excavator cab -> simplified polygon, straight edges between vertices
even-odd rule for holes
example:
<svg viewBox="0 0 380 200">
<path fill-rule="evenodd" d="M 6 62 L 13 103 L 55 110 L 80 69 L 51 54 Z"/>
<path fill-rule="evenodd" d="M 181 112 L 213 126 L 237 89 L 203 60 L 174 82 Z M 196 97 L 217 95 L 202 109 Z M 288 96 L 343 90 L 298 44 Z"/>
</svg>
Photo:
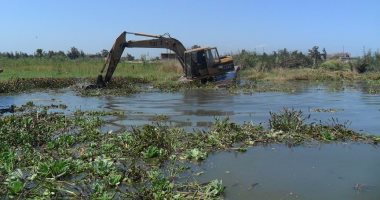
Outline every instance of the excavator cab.
<svg viewBox="0 0 380 200">
<path fill-rule="evenodd" d="M 220 57 L 218 52 L 215 46 L 211 48 L 207 47 L 205 48 L 198 48 L 189 50 L 184 52 L 185 62 L 185 66 L 186 70 L 185 73 L 186 77 L 190 77 L 194 79 L 198 79 L 211 78 L 214 76 L 228 72 L 234 70 L 234 66 L 232 58 L 230 56 Z"/>
<path fill-rule="evenodd" d="M 185 57 L 185 66 L 186 70 L 185 75 L 187 77 L 195 78 L 193 77 L 199 77 L 205 74 L 207 74 L 207 64 L 206 51 L 203 49 L 195 49 L 193 50 L 185 51 L 184 55 Z"/>
</svg>

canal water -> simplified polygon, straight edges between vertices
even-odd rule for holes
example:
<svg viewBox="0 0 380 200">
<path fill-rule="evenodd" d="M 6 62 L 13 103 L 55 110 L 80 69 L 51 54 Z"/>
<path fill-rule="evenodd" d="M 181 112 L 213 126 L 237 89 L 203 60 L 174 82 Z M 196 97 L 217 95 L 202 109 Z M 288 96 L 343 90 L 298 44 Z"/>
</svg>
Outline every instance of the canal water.
<svg viewBox="0 0 380 200">
<path fill-rule="evenodd" d="M 149 123 L 158 123 L 153 120 L 160 115 L 165 115 L 168 119 L 165 124 L 184 128 L 189 131 L 193 129 L 207 129 L 216 117 L 221 118 L 228 117 L 233 121 L 239 123 L 250 122 L 261 123 L 264 127 L 268 127 L 269 112 L 278 112 L 285 108 L 291 108 L 302 111 L 306 117 L 310 115 L 309 122 L 320 122 L 330 124 L 337 123 L 344 123 L 351 129 L 364 133 L 380 135 L 380 95 L 366 94 L 354 87 L 334 91 L 322 85 L 304 87 L 291 93 L 277 92 L 270 92 L 246 94 L 232 94 L 225 90 L 207 90 L 197 89 L 174 93 L 147 92 L 123 96 L 81 97 L 69 89 L 54 91 L 25 93 L 13 95 L 0 95 L 0 107 L 24 104 L 29 101 L 33 101 L 36 105 L 67 104 L 67 114 L 78 109 L 85 110 L 98 110 L 123 111 L 124 115 L 120 117 L 108 117 L 108 123 L 102 128 L 106 131 L 123 131 L 131 127 Z M 225 199 L 380 199 L 380 147 L 366 144 L 340 143 L 308 146 L 301 146 L 289 148 L 284 145 L 275 145 L 252 147 L 246 153 L 226 152 L 219 152 L 209 155 L 208 159 L 198 165 L 193 166 L 194 171 L 206 172 L 197 177 L 202 183 L 215 179 L 220 179 L 226 187 Z"/>
</svg>

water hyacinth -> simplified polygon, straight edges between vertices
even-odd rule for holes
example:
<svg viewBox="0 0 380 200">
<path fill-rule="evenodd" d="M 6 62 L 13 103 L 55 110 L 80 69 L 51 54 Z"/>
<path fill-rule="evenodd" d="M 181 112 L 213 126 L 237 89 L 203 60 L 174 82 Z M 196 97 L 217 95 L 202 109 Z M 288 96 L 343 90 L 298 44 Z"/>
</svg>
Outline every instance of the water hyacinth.
<svg viewBox="0 0 380 200">
<path fill-rule="evenodd" d="M 372 136 L 360 134 L 346 128 L 345 124 L 339 124 L 336 120 L 331 124 L 315 123 L 307 124 L 301 111 L 286 109 L 278 113 L 271 113 L 271 129 L 267 130 L 263 127 L 252 123 L 238 124 L 231 122 L 228 118 L 216 119 L 208 130 L 197 130 L 190 132 L 161 124 L 135 127 L 129 131 L 104 134 L 99 129 L 104 122 L 100 116 L 113 115 L 124 115 L 121 113 L 84 111 L 77 111 L 72 115 L 50 112 L 48 107 L 42 108 L 29 101 L 26 105 L 15 107 L 15 113 L 0 117 L 0 183 L 0 195 L 9 198 L 82 198 L 106 199 L 114 197 L 136 199 L 191 199 L 195 198 L 204 199 L 215 199 L 222 198 L 224 187 L 221 179 L 202 184 L 190 179 L 184 182 L 177 181 L 182 174 L 191 174 L 191 170 L 186 165 L 190 162 L 201 162 L 206 159 L 209 153 L 224 150 L 229 150 L 245 152 L 248 147 L 262 144 L 283 143 L 291 145 L 299 145 L 309 142 L 328 142 L 351 141 L 376 144 L 380 141 L 378 136 Z M 54 105 L 50 108 L 56 109 Z"/>
</svg>

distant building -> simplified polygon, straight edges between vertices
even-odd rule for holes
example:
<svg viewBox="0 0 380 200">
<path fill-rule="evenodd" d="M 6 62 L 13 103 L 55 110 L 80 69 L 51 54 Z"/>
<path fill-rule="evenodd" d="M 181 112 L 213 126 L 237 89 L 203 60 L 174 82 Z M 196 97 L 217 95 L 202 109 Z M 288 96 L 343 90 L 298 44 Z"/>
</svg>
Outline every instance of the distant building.
<svg viewBox="0 0 380 200">
<path fill-rule="evenodd" d="M 339 59 L 339 60 L 344 62 L 348 62 L 352 59 L 350 53 L 344 52 L 340 53 L 336 53 L 328 56 L 329 59 Z"/>
<path fill-rule="evenodd" d="M 160 56 L 161 60 L 173 59 L 176 59 L 177 58 L 175 53 L 161 53 L 161 58 Z"/>
</svg>

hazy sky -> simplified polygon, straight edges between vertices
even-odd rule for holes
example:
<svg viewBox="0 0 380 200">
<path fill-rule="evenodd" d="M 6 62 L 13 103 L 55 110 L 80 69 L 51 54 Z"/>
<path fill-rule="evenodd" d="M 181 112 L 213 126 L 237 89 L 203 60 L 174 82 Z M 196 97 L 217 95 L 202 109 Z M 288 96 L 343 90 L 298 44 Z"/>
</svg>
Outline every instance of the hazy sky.
<svg viewBox="0 0 380 200">
<path fill-rule="evenodd" d="M 38 48 L 49 50 L 62 50 L 67 51 L 70 47 L 74 46 L 88 53 L 94 53 L 111 47 L 115 39 L 122 31 L 141 32 L 156 34 L 170 33 L 172 37 L 179 39 L 187 47 L 197 44 L 204 46 L 218 46 L 220 53 L 235 52 L 242 49 L 264 51 L 268 52 L 282 48 L 305 51 L 315 45 L 326 48 L 327 52 L 335 52 L 342 51 L 343 47 L 354 55 L 362 55 L 363 47 L 377 51 L 380 47 L 380 0 L 283 0 L 169 0 L 154 1 L 144 0 L 107 0 L 102 1 L 90 0 L 0 0 L 0 19 L 1 23 L 0 40 L 0 51 L 20 51 L 32 53 Z M 159 53 L 151 49 L 128 49 L 127 52 L 137 55 L 148 52 L 151 56 Z M 135 36 L 128 39 L 139 39 Z"/>
</svg>

